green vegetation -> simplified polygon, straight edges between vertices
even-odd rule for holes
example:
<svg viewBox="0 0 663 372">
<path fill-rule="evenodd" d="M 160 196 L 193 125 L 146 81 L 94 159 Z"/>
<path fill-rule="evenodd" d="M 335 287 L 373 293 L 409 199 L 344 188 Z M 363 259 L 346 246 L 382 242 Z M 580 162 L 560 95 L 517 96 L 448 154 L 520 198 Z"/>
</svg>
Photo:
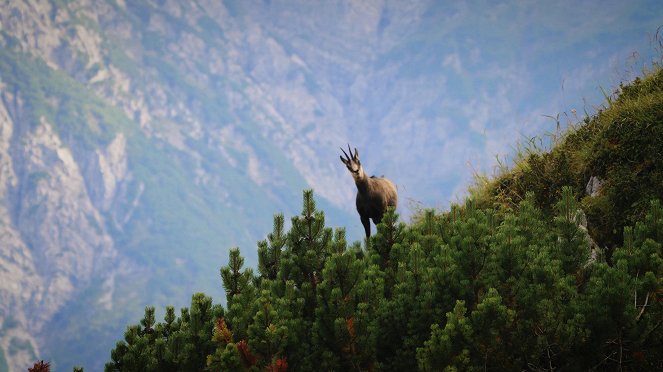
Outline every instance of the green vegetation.
<svg viewBox="0 0 663 372">
<path fill-rule="evenodd" d="M 191 310 L 183 309 L 178 319 L 172 307 L 167 308 L 164 323 L 155 323 L 153 306 L 148 308 L 140 325 L 131 325 L 112 353 L 112 359 L 105 370 L 287 370 L 372 370 L 440 370 L 447 366 L 462 370 L 489 369 L 510 370 L 533 368 L 587 369 L 626 366 L 638 370 L 661 368 L 663 353 L 658 346 L 663 342 L 661 293 L 663 209 L 658 201 L 653 201 L 644 220 L 626 230 L 627 242 L 613 253 L 614 266 L 593 258 L 582 213 L 570 187 L 565 187 L 552 217 L 535 207 L 535 196 L 529 192 L 514 212 L 500 213 L 492 209 L 478 209 L 472 200 L 442 216 L 428 210 L 420 223 L 409 226 L 398 222 L 393 211 L 387 215 L 366 249 L 346 243 L 343 229 L 332 230 L 324 226 L 324 214 L 316 209 L 311 190 L 304 193 L 303 214 L 292 219 L 292 228 L 285 234 L 282 214 L 274 218 L 274 231 L 259 246 L 258 274 L 246 268 L 238 249 L 231 250 L 229 264 L 220 270 L 227 297 L 227 310 L 211 304 L 211 299 L 199 293 L 193 296 Z"/>
<path fill-rule="evenodd" d="M 449 370 L 663 370 L 663 254 L 663 186 L 663 72 L 659 69 L 621 89 L 619 96 L 609 100 L 608 107 L 571 130 L 548 152 L 527 151 L 511 170 L 477 185 L 464 205 L 454 205 L 445 213 L 426 210 L 411 224 L 398 223 L 398 216 L 390 210 L 369 241 L 347 245 L 344 229 L 325 228 L 325 214 L 317 209 L 312 191 L 304 191 L 302 214 L 292 218 L 291 229 L 285 232 L 283 215 L 275 215 L 273 232 L 258 244 L 258 272 L 246 267 L 238 249 L 231 250 L 228 264 L 220 269 L 227 302 L 225 309 L 200 292 L 193 296 L 191 307 L 182 309 L 179 318 L 170 306 L 162 323 L 155 322 L 154 307 L 147 307 L 141 324 L 131 325 L 113 350 L 106 371 L 181 370 Z M 588 193 L 585 186 L 592 177 L 601 181 L 598 189 Z"/>
<path fill-rule="evenodd" d="M 0 72 L 3 76 L 3 82 L 7 84 L 9 91 L 20 92 L 19 99 L 25 103 L 24 112 L 26 122 L 33 126 L 41 125 L 44 120 L 53 127 L 65 142 L 77 144 L 88 151 L 106 145 L 120 132 L 133 135 L 135 131 L 126 117 L 119 109 L 108 105 L 77 81 L 61 71 L 53 70 L 42 61 L 34 59 L 27 54 L 0 49 Z"/>
<path fill-rule="evenodd" d="M 623 227 L 642 219 L 649 207 L 650 200 L 663 197 L 663 141 L 657 140 L 663 138 L 663 69 L 658 68 L 644 79 L 636 79 L 631 85 L 619 87 L 621 94 L 615 99 L 608 97 L 607 107 L 599 111 L 594 117 L 586 118 L 581 125 L 568 131 L 549 152 L 525 151 L 513 169 L 491 180 L 484 180 L 473 191 L 472 195 L 480 207 L 489 207 L 501 210 L 512 210 L 525 196 L 526 192 L 533 192 L 536 205 L 547 213 L 551 212 L 563 186 L 571 186 L 574 193 L 580 197 L 580 208 L 586 213 L 590 234 L 599 247 L 607 247 L 608 259 L 616 246 L 623 242 Z M 595 195 L 589 195 L 586 191 L 586 186 L 593 178 L 601 182 L 600 191 Z"/>
<path fill-rule="evenodd" d="M 112 359 L 122 359 L 121 370 L 143 370 L 196 371 L 206 363 L 206 356 L 213 351 L 213 343 L 210 336 L 214 325 L 213 320 L 223 316 L 223 309 L 217 305 L 213 306 L 211 298 L 199 293 L 193 296 L 190 308 L 183 308 L 179 317 L 175 317 L 175 312 L 172 306 L 167 307 L 164 322 L 155 324 L 155 311 L 154 307 L 145 308 L 145 316 L 140 325 L 130 326 L 125 333 L 125 342 L 118 343 L 112 354 Z M 139 354 L 134 352 L 140 350 Z"/>
</svg>

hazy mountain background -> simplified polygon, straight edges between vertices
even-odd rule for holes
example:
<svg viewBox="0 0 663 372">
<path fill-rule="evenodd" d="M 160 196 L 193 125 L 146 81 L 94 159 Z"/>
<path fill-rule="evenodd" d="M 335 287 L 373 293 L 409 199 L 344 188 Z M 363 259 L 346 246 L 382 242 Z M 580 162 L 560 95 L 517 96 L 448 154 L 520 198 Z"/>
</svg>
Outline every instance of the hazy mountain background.
<svg viewBox="0 0 663 372">
<path fill-rule="evenodd" d="M 303 188 L 313 188 L 331 226 L 346 226 L 350 240 L 362 239 L 362 229 L 354 208 L 354 185 L 338 159 L 340 145 L 357 146 L 368 173 L 388 175 L 399 186 L 401 215 L 406 219 L 419 207 L 444 207 L 461 196 L 475 171 L 490 173 L 499 158 L 512 153 L 515 143 L 555 129 L 556 121 L 546 117 L 559 115 L 562 125 L 594 110 L 620 81 L 632 79 L 659 54 L 650 41 L 663 21 L 663 8 L 655 1 L 540 2 L 340 1 L 158 1 L 138 0 L 42 1 L 4 0 L 0 8 L 0 370 L 24 370 L 37 359 L 50 360 L 57 370 L 70 370 L 74 364 L 99 371 L 127 324 L 141 317 L 145 305 L 187 305 L 192 292 L 203 291 L 224 302 L 218 272 L 231 246 L 240 246 L 250 265 L 256 264 L 255 243 L 271 231 L 272 215 L 281 211 L 288 217 L 299 212 Z"/>
</svg>

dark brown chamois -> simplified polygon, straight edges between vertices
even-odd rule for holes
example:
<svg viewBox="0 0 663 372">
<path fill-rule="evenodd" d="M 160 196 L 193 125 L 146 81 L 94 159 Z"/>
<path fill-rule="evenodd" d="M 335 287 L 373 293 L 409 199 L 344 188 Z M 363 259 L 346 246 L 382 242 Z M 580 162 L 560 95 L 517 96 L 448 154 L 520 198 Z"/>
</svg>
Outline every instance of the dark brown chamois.
<svg viewBox="0 0 663 372">
<path fill-rule="evenodd" d="M 397 208 L 397 190 L 393 183 L 388 179 L 381 177 L 368 177 L 364 171 L 359 159 L 357 148 L 354 149 L 354 155 L 348 144 L 349 155 L 341 148 L 345 157 L 340 156 L 341 161 L 345 164 L 348 170 L 350 171 L 358 190 L 356 198 L 356 207 L 365 230 L 367 239 L 371 235 L 369 218 L 375 225 L 379 224 L 388 207 Z"/>
</svg>

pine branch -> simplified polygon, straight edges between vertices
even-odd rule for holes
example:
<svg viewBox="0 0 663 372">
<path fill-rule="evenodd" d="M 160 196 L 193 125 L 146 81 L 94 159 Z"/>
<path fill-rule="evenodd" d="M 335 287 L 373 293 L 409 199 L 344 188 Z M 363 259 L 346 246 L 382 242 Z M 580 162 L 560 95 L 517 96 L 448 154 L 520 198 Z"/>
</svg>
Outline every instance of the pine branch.
<svg viewBox="0 0 663 372">
<path fill-rule="evenodd" d="M 646 296 L 645 303 L 643 304 L 639 313 L 635 320 L 638 321 L 639 321 L 645 311 L 645 310 L 648 305 L 648 301 L 650 296 L 650 292 L 648 292 Z"/>
</svg>

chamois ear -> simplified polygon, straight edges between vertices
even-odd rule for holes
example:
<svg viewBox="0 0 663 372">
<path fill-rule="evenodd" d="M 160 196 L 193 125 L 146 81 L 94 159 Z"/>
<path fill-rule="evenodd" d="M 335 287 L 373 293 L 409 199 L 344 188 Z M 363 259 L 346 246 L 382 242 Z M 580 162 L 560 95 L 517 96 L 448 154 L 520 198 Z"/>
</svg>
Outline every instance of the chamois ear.
<svg viewBox="0 0 663 372">
<path fill-rule="evenodd" d="M 359 160 L 359 157 L 357 148 L 355 148 L 355 150 L 354 159 Z"/>
<path fill-rule="evenodd" d="M 339 156 L 341 161 L 343 161 L 341 162 L 347 166 L 347 161 L 343 158 L 342 154 L 341 156 Z"/>
</svg>

